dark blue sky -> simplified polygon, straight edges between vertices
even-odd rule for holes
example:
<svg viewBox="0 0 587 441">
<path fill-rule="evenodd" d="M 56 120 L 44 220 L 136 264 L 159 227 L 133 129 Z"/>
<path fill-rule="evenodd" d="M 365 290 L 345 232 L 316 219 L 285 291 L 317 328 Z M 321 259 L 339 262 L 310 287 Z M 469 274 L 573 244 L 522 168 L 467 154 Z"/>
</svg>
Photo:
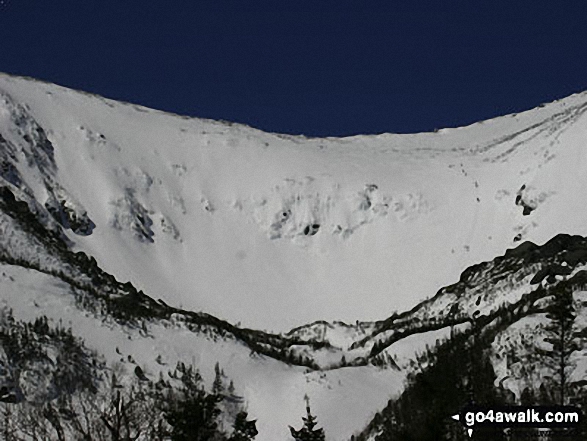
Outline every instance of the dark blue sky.
<svg viewBox="0 0 587 441">
<path fill-rule="evenodd" d="M 584 1 L 468 0 L 343 1 L 171 0 L 0 0 L 0 71 L 31 76 L 110 97 L 183 114 L 241 122 L 269 131 L 320 136 L 365 133 L 430 131 L 435 128 L 464 125 L 480 120 L 525 109 L 587 89 L 587 6 Z"/>
</svg>

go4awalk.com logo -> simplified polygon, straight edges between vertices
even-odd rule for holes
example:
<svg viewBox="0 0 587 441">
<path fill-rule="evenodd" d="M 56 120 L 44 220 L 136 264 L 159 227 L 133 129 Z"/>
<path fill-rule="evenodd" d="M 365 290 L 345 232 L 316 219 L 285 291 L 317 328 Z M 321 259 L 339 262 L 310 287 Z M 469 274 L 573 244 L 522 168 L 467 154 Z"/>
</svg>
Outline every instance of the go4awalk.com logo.
<svg viewBox="0 0 587 441">
<path fill-rule="evenodd" d="M 582 424 L 582 415 L 579 408 L 571 406 L 499 406 L 491 407 L 470 405 L 462 409 L 460 413 L 452 416 L 452 418 L 464 425 L 469 435 L 472 436 L 474 430 L 480 429 L 485 430 L 502 430 L 510 428 L 535 429 L 576 429 Z"/>
</svg>

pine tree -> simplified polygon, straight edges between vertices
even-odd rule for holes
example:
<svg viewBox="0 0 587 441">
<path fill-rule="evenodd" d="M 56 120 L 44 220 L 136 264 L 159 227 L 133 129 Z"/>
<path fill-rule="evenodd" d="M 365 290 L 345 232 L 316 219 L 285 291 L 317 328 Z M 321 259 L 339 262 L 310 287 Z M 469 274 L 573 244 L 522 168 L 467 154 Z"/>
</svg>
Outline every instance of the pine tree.
<svg viewBox="0 0 587 441">
<path fill-rule="evenodd" d="M 304 426 L 300 430 L 296 430 L 290 426 L 289 427 L 291 434 L 296 441 L 325 441 L 325 436 L 323 428 L 315 429 L 316 424 L 316 417 L 311 414 L 309 399 L 307 395 L 303 398 L 306 400 L 306 406 L 307 416 L 302 418 L 304 422 Z"/>
<path fill-rule="evenodd" d="M 222 397 L 224 394 L 224 390 L 223 373 L 221 370 L 218 362 L 216 362 L 215 367 L 215 378 L 212 387 L 212 393 L 218 397 Z"/>
<path fill-rule="evenodd" d="M 556 291 L 554 301 L 546 317 L 551 321 L 544 329 L 547 335 L 544 340 L 552 345 L 551 349 L 538 351 L 543 355 L 547 357 L 547 363 L 551 365 L 555 372 L 555 377 L 557 381 L 558 397 L 558 401 L 562 406 L 567 400 L 567 391 L 569 387 L 568 372 L 571 368 L 570 357 L 579 347 L 576 335 L 573 328 L 576 315 L 573 303 L 573 294 L 572 289 L 567 285 L 565 285 Z"/>
<path fill-rule="evenodd" d="M 256 420 L 249 421 L 247 418 L 248 414 L 244 411 L 242 411 L 237 414 L 235 422 L 233 426 L 234 430 L 231 436 L 228 441 L 250 441 L 254 439 L 258 433 L 256 426 Z"/>
<path fill-rule="evenodd" d="M 178 364 L 177 370 L 181 375 L 181 386 L 179 394 L 171 394 L 163 399 L 163 409 L 164 418 L 171 427 L 171 439 L 175 441 L 209 441 L 215 439 L 219 432 L 217 419 L 221 411 L 218 407 L 219 399 L 216 395 L 207 393 L 202 384 L 202 379 L 199 373 L 192 367 L 186 367 L 182 364 Z"/>
<path fill-rule="evenodd" d="M 233 380 L 230 380 L 230 382 L 227 391 L 229 396 L 234 395 L 235 391 L 235 388 Z"/>
</svg>

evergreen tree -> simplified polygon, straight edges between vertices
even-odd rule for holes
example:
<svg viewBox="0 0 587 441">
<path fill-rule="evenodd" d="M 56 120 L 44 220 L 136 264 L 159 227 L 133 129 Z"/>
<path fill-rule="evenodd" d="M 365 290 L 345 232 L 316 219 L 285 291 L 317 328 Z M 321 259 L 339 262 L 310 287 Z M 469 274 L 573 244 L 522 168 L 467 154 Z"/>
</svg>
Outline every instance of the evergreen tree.
<svg viewBox="0 0 587 441">
<path fill-rule="evenodd" d="M 234 430 L 231 436 L 228 441 L 250 441 L 254 439 L 258 433 L 256 426 L 256 420 L 249 421 L 247 418 L 248 414 L 244 411 L 242 411 L 237 414 L 236 419 L 234 425 Z"/>
<path fill-rule="evenodd" d="M 168 396 L 163 398 L 163 409 L 164 418 L 171 427 L 171 440 L 176 441 L 211 441 L 220 433 L 217 420 L 220 413 L 218 406 L 219 400 L 218 396 L 206 392 L 202 384 L 202 379 L 199 373 L 192 367 L 186 367 L 181 363 L 176 370 L 180 373 L 181 385 L 178 393 L 171 392 Z"/>
<path fill-rule="evenodd" d="M 569 382 L 568 377 L 571 366 L 570 357 L 579 347 L 576 335 L 573 328 L 576 315 L 573 303 L 573 293 L 572 288 L 565 284 L 562 288 L 557 289 L 554 300 L 547 315 L 550 322 L 545 328 L 546 336 L 545 341 L 552 345 L 551 349 L 538 351 L 543 355 L 547 357 L 547 362 L 554 370 L 557 383 L 558 400 L 561 405 L 565 404 L 567 400 L 567 392 L 569 388 Z"/>
<path fill-rule="evenodd" d="M 215 378 L 212 387 L 212 393 L 217 396 L 221 398 L 224 394 L 224 388 L 225 390 L 223 379 L 223 373 L 221 370 L 218 362 L 216 362 L 215 367 Z"/>
<path fill-rule="evenodd" d="M 233 380 L 230 380 L 230 382 L 227 391 L 229 396 L 231 396 L 235 394 L 235 388 Z"/>
<path fill-rule="evenodd" d="M 315 429 L 316 424 L 316 417 L 311 414 L 309 399 L 307 395 L 303 398 L 305 398 L 306 402 L 306 406 L 307 416 L 302 418 L 304 422 L 304 426 L 299 430 L 295 430 L 292 426 L 289 427 L 291 434 L 296 441 L 325 441 L 325 436 L 323 428 Z"/>
</svg>

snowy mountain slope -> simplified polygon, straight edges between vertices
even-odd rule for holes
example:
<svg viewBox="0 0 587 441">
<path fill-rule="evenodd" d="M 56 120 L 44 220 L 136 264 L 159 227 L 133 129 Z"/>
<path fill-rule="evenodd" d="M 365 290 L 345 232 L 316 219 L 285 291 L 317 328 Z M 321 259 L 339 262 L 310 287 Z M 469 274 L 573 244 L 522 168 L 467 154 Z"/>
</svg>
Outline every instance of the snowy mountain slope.
<svg viewBox="0 0 587 441">
<path fill-rule="evenodd" d="M 96 258 L 101 267 L 121 280 L 129 280 L 138 288 L 175 306 L 208 312 L 237 324 L 280 331 L 317 320 L 380 320 L 397 310 L 407 310 L 440 288 L 453 282 L 465 267 L 499 254 L 520 239 L 541 243 L 560 232 L 587 235 L 584 211 L 576 198 L 585 191 L 586 94 L 581 94 L 523 113 L 487 121 L 459 129 L 445 129 L 430 134 L 361 136 L 341 139 L 312 139 L 263 133 L 249 127 L 176 116 L 80 93 L 50 84 L 2 75 L 0 85 L 3 95 L 0 127 L 4 140 L 3 179 L 24 191 L 42 215 L 70 228 L 65 232 L 77 248 Z M 563 173 L 576 179 L 560 179 Z"/>
<path fill-rule="evenodd" d="M 575 280 L 579 285 L 585 278 L 587 263 L 587 243 L 583 237 L 560 234 L 542 245 L 525 242 L 490 261 L 471 266 L 462 273 L 458 282 L 440 289 L 435 296 L 422 302 L 410 311 L 392 315 L 386 320 L 376 323 L 372 332 L 363 338 L 355 340 L 350 349 L 363 347 L 370 348 L 372 353 L 380 351 L 400 337 L 403 338 L 413 332 L 475 323 L 482 320 L 489 321 L 494 317 L 502 314 L 505 309 L 513 310 L 528 307 L 549 293 L 543 289 L 554 286 L 562 279 Z"/>
<path fill-rule="evenodd" d="M 452 422 L 450 416 L 458 412 L 467 403 L 486 405 L 552 405 L 561 403 L 561 368 L 565 374 L 565 404 L 571 404 L 584 410 L 586 406 L 587 348 L 585 321 L 585 290 L 587 286 L 587 273 L 583 268 L 571 273 L 564 271 L 560 272 L 545 258 L 531 283 L 534 287 L 514 304 L 504 305 L 492 316 L 477 315 L 476 320 L 472 315 L 466 325 L 436 328 L 437 315 L 423 322 L 418 320 L 411 322 L 419 331 L 400 338 L 383 349 L 377 357 L 384 363 L 407 370 L 407 380 L 398 398 L 390 400 L 354 441 L 385 441 L 391 439 L 466 439 L 463 428 Z M 571 241 L 554 239 L 539 250 L 545 257 L 553 251 L 560 256 L 585 253 L 584 238 L 575 236 Z M 559 303 L 565 292 L 569 293 L 570 311 L 565 331 L 557 318 L 562 314 Z M 402 347 L 419 347 L 416 357 L 402 358 Z M 586 439 L 584 424 L 578 433 L 566 435 L 571 439 Z M 485 434 L 490 439 L 504 439 L 505 433 L 497 432 Z M 522 439 L 542 439 L 531 433 L 523 433 Z M 567 354 L 562 362 L 556 350 L 562 350 Z M 538 282 L 550 273 L 549 281 Z M 438 297 L 448 296 L 443 288 Z M 479 270 L 478 266 L 467 269 L 472 271 Z M 463 303 L 467 303 L 465 291 Z M 578 265 L 584 268 L 584 261 Z"/>
<path fill-rule="evenodd" d="M 65 323 L 112 366 L 122 362 L 130 376 L 137 365 L 153 380 L 179 361 L 195 364 L 211 385 L 214 365 L 218 361 L 246 400 L 251 417 L 258 419 L 259 441 L 289 440 L 287 425 L 297 424 L 304 412 L 303 394 L 307 393 L 329 441 L 344 440 L 359 432 L 389 400 L 411 393 L 409 378 L 442 365 L 442 345 L 453 340 L 461 350 L 475 334 L 493 342 L 475 350 L 490 353 L 498 382 L 518 398 L 528 382 L 522 368 L 532 354 L 522 335 L 532 326 L 539 341 L 546 310 L 558 285 L 572 284 L 578 310 L 577 327 L 585 327 L 583 303 L 587 257 L 585 210 L 579 200 L 586 188 L 584 150 L 587 133 L 587 94 L 576 95 L 528 112 L 430 134 L 365 136 L 340 139 L 313 139 L 263 133 L 247 127 L 170 115 L 22 78 L 0 75 L 0 301 L 20 320 L 31 321 L 45 314 L 52 323 Z M 576 380 L 585 377 L 584 347 L 574 355 Z M 515 352 L 518 361 L 503 365 L 503 353 Z M 256 329 L 288 330 L 275 335 Z"/>
<path fill-rule="evenodd" d="M 157 380 L 160 372 L 165 375 L 179 361 L 196 365 L 210 387 L 212 382 L 214 365 L 219 362 L 229 378 L 234 380 L 239 394 L 244 396 L 250 415 L 258 419 L 259 440 L 285 440 L 288 436 L 287 426 L 303 415 L 303 395 L 308 394 L 313 398 L 313 407 L 321 413 L 322 424 L 329 430 L 329 440 L 343 439 L 367 423 L 376 410 L 401 389 L 404 373 L 392 370 L 383 370 L 370 365 L 323 372 L 298 365 L 322 361 L 321 350 L 311 351 L 313 346 L 296 337 L 285 338 L 252 330 L 240 329 L 207 314 L 176 310 L 147 298 L 127 283 L 123 284 L 103 273 L 88 259 L 68 250 L 63 243 L 42 226 L 22 202 L 15 202 L 4 187 L 0 200 L 0 219 L 2 228 L 0 262 L 0 311 L 9 308 L 17 320 L 32 322 L 41 317 L 48 317 L 50 324 L 68 327 L 92 350 L 104 358 L 108 369 L 120 369 L 121 364 L 130 378 L 138 365 L 152 381 Z M 37 383 L 21 373 L 18 387 L 33 394 Z M 296 354 L 309 355 L 308 362 L 288 357 L 292 347 Z M 41 372 L 49 369 L 46 364 L 39 364 Z M 7 367 L 0 358 L 0 372 Z M 359 402 L 361 410 L 354 408 Z M 335 361 L 340 361 L 340 351 Z"/>
<path fill-rule="evenodd" d="M 278 360 L 253 354 L 249 348 L 233 334 L 214 331 L 214 326 L 191 328 L 181 312 L 153 320 L 136 308 L 132 309 L 143 325 L 120 321 L 107 310 L 92 308 L 91 298 L 80 302 L 80 294 L 85 288 L 74 287 L 58 277 L 25 267 L 29 264 L 23 257 L 19 265 L 0 264 L 2 304 L 12 308 L 17 319 L 31 322 L 42 315 L 48 316 L 51 323 L 61 323 L 72 328 L 75 335 L 82 336 L 89 347 L 104 356 L 110 366 L 121 363 L 131 376 L 135 366 L 140 366 L 152 380 L 178 361 L 191 362 L 200 368 L 207 382 L 211 384 L 214 363 L 219 362 L 246 398 L 251 415 L 258 420 L 259 440 L 289 439 L 284 428 L 292 422 L 292 415 L 303 415 L 303 401 L 299 398 L 308 393 L 312 398 L 313 406 L 328 434 L 328 440 L 342 440 L 359 431 L 386 402 L 402 392 L 406 375 L 421 368 L 420 356 L 454 333 L 469 333 L 468 321 L 478 326 L 484 316 L 496 312 L 492 299 L 503 297 L 506 304 L 518 301 L 521 286 L 529 301 L 519 300 L 509 326 L 495 341 L 495 353 L 513 353 L 522 363 L 503 366 L 500 360 L 495 361 L 496 371 L 502 384 L 517 395 L 528 379 L 517 370 L 532 353 L 512 344 L 508 335 L 516 335 L 520 323 L 526 321 L 535 325 L 532 316 L 545 306 L 543 300 L 549 297 L 549 289 L 556 286 L 562 275 L 577 286 L 585 286 L 587 282 L 583 269 L 587 258 L 587 242 L 583 237 L 561 235 L 541 247 L 525 243 L 494 260 L 468 268 L 457 284 L 441 289 L 434 299 L 423 303 L 407 316 L 403 314 L 375 324 L 374 338 L 380 340 L 390 325 L 410 325 L 415 332 L 396 340 L 383 351 L 393 362 L 375 362 L 362 366 L 352 366 L 353 356 L 366 351 L 345 352 L 352 365 L 334 370 L 320 371 L 288 365 Z M 465 323 L 451 329 L 441 311 L 447 302 L 449 309 L 475 307 L 483 314 L 464 312 Z M 321 327 L 323 331 L 343 327 L 347 336 L 352 332 L 349 325 L 320 323 L 305 328 Z M 485 302 L 469 301 L 491 284 L 496 285 L 495 293 L 488 292 Z M 367 329 L 358 327 L 354 334 L 355 342 L 365 347 L 364 341 L 359 340 Z M 578 363 L 574 373 L 578 379 L 585 375 L 583 364 Z M 514 295 L 509 297 L 498 281 L 504 281 Z M 581 321 L 576 324 L 584 329 L 584 314 L 580 312 Z M 516 270 L 516 260 L 526 261 Z M 579 291 L 576 296 L 579 305 L 583 294 Z M 316 333 L 310 333 L 307 338 L 316 338 Z M 503 350 L 504 342 L 511 347 Z M 425 315 L 416 316 L 424 309 Z M 584 356 L 576 354 L 578 361 Z M 529 275 L 520 277 L 517 272 Z M 73 261 L 72 267 L 80 266 Z M 373 357 L 382 357 L 380 352 Z"/>
<path fill-rule="evenodd" d="M 405 313 L 395 315 L 382 322 L 351 325 L 321 322 L 305 326 L 290 333 L 289 337 L 304 340 L 330 340 L 340 349 L 356 346 L 356 350 L 336 351 L 331 360 L 325 360 L 320 348 L 311 351 L 309 345 L 298 351 L 327 367 L 345 354 L 348 366 L 322 371 L 288 365 L 277 359 L 255 355 L 245 337 L 249 331 L 233 329 L 229 324 L 219 329 L 220 320 L 210 317 L 205 326 L 189 327 L 191 314 L 179 311 L 166 315 L 165 307 L 154 302 L 134 303 L 126 320 L 136 317 L 139 321 L 120 322 L 120 311 L 93 306 L 104 296 L 115 301 L 132 295 L 132 288 L 108 278 L 84 259 L 67 250 L 57 237 L 51 238 L 22 203 L 12 202 L 4 189 L 1 205 L 4 223 L 2 238 L 3 260 L 11 260 L 10 264 L 1 264 L 0 290 L 3 304 L 11 308 L 19 320 L 31 321 L 42 315 L 48 316 L 51 322 L 71 326 L 75 335 L 82 336 L 89 347 L 105 357 L 110 366 L 122 362 L 130 376 L 137 365 L 153 379 L 180 360 L 193 363 L 201 369 L 207 381 L 211 384 L 214 363 L 219 362 L 246 398 L 252 416 L 259 419 L 260 440 L 288 439 L 285 428 L 292 423 L 292 415 L 303 415 L 302 396 L 307 393 L 312 397 L 313 406 L 328 434 L 328 440 L 342 440 L 359 431 L 386 402 L 402 392 L 406 375 L 418 368 L 418 358 L 454 332 L 449 326 L 450 312 L 463 323 L 454 327 L 457 332 L 470 332 L 467 323 L 478 323 L 480 318 L 496 313 L 496 305 L 516 303 L 532 305 L 549 294 L 544 288 L 555 286 L 561 275 L 576 280 L 585 280 L 583 269 L 587 260 L 587 242 L 583 237 L 559 235 L 542 246 L 525 243 L 490 262 L 481 263 L 467 269 L 456 284 L 441 289 L 434 298 Z M 373 344 L 387 334 L 403 329 L 411 330 L 379 352 L 373 350 Z M 511 380 L 503 384 L 517 393 L 522 384 Z M 517 305 L 516 309 L 522 318 L 533 311 Z M 91 280 L 98 290 L 90 291 L 82 284 Z M 279 345 L 278 335 L 266 341 Z M 527 303 L 521 301 L 532 293 L 534 297 Z M 250 336 L 265 341 L 262 333 Z M 485 293 L 481 302 L 479 292 Z"/>
<path fill-rule="evenodd" d="M 329 431 L 329 439 L 342 440 L 367 423 L 377 409 L 401 388 L 403 373 L 392 370 L 382 370 L 372 366 L 342 369 L 323 373 L 285 364 L 273 359 L 253 354 L 249 348 L 230 337 L 218 338 L 212 334 L 190 331 L 180 321 L 161 321 L 141 327 L 124 326 L 114 321 L 94 316 L 91 312 L 81 309 L 72 295 L 70 286 L 56 278 L 30 269 L 2 264 L 0 268 L 0 289 L 2 293 L 2 304 L 12 308 L 14 316 L 19 320 L 32 321 L 42 315 L 48 316 L 50 323 L 60 323 L 71 328 L 74 334 L 82 336 L 89 347 L 105 357 L 108 366 L 121 365 L 130 376 L 136 366 L 140 366 L 150 379 L 157 380 L 160 371 L 164 374 L 179 361 L 192 363 L 200 369 L 207 383 L 212 384 L 214 363 L 219 362 L 229 378 L 234 380 L 238 393 L 245 397 L 249 413 L 258 420 L 259 440 L 288 440 L 287 424 L 295 424 L 304 411 L 302 397 L 308 393 L 313 399 L 313 408 L 320 413 L 321 424 Z"/>
<path fill-rule="evenodd" d="M 332 361 L 320 360 L 318 356 L 321 352 L 338 354 L 338 359 L 342 358 L 340 349 L 312 338 L 291 335 L 284 336 L 251 329 L 241 328 L 203 312 L 186 311 L 171 307 L 161 300 L 156 301 L 138 290 L 130 282 L 122 283 L 100 269 L 93 258 L 89 258 L 82 252 L 74 253 L 67 248 L 66 242 L 52 231 L 45 229 L 34 214 L 28 208 L 25 202 L 17 201 L 7 187 L 0 187 L 0 262 L 32 269 L 56 277 L 76 290 L 81 290 L 82 294 L 75 296 L 79 306 L 94 313 L 104 314 L 113 319 L 137 326 L 147 320 L 153 321 L 174 319 L 181 322 L 190 329 L 205 333 L 209 331 L 224 337 L 229 336 L 241 342 L 253 352 L 292 364 L 314 368 L 331 366 Z"/>
</svg>

